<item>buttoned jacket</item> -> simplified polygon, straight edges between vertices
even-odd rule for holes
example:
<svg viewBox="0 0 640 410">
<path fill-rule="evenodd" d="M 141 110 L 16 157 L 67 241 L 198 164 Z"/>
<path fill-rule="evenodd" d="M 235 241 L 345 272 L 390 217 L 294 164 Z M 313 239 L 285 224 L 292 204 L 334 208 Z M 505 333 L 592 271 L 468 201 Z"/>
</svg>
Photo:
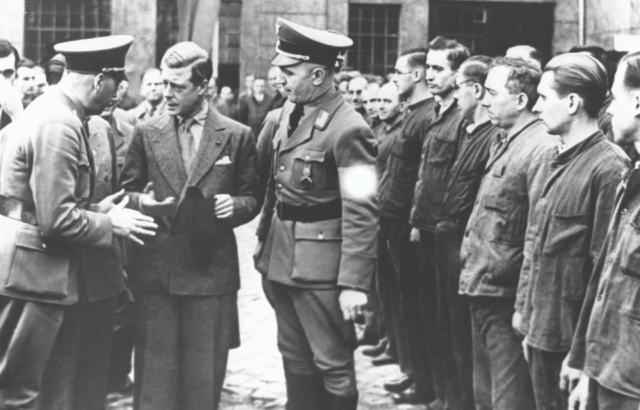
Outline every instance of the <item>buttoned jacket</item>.
<svg viewBox="0 0 640 410">
<path fill-rule="evenodd" d="M 285 103 L 276 135 L 273 141 L 272 173 L 258 232 L 269 233 L 262 254 L 257 267 L 269 280 L 304 288 L 334 288 L 338 286 L 369 291 L 376 258 L 378 212 L 375 194 L 375 165 L 376 145 L 371 131 L 361 116 L 348 105 L 337 91 L 330 90 L 313 104 L 305 106 L 305 111 L 296 130 L 288 137 L 289 117 L 295 105 L 290 102 Z M 319 206 L 341 200 L 342 214 L 340 218 L 307 223 L 279 219 L 274 213 L 277 202 L 295 206 Z M 312 183 L 305 185 L 303 179 L 307 175 Z M 364 192 L 357 192 L 362 185 Z"/>
<path fill-rule="evenodd" d="M 189 248 L 187 239 L 173 230 L 177 215 L 154 217 L 159 227 L 155 237 L 145 239 L 145 246 L 136 246 L 129 271 L 131 284 L 135 289 L 179 295 L 221 295 L 236 291 L 240 287 L 238 252 L 233 228 L 250 221 L 257 213 L 257 194 L 258 184 L 255 142 L 248 127 L 222 116 L 210 107 L 194 162 L 190 174 L 186 172 L 181 156 L 175 117 L 164 114 L 136 126 L 120 179 L 121 186 L 131 197 L 130 206 L 142 210 L 139 205 L 140 194 L 149 182 L 153 182 L 156 200 L 161 201 L 168 197 L 173 197 L 181 204 L 188 187 L 196 187 L 201 191 L 205 199 L 212 198 L 217 194 L 229 194 L 233 201 L 233 214 L 231 218 L 218 221 L 219 237 L 223 238 L 212 250 L 211 262 L 207 267 L 199 266 Z M 215 209 L 212 205 L 210 212 L 215 215 Z"/>
<path fill-rule="evenodd" d="M 523 261 L 526 228 L 530 213 L 534 208 L 546 177 L 543 164 L 549 161 L 560 142 L 559 137 L 548 135 L 541 121 L 535 119 L 518 132 L 493 144 L 476 201 L 465 231 L 461 251 L 462 271 L 460 281 L 460 293 L 475 296 L 515 297 Z"/>
<path fill-rule="evenodd" d="M 37 226 L 0 216 L 1 231 L 0 240 L 0 294 L 16 298 L 58 304 L 73 304 L 81 299 L 92 301 L 112 296 L 120 292 L 123 288 L 121 268 L 96 269 L 96 258 L 87 258 L 85 252 L 90 252 L 101 260 L 113 261 L 117 266 L 119 259 L 117 242 L 112 234 L 112 225 L 109 216 L 89 211 L 95 184 L 95 164 L 83 123 L 85 118 L 83 107 L 60 90 L 53 88 L 33 102 L 16 122 L 6 129 L 6 142 L 0 174 L 0 194 L 22 203 L 27 211 L 36 217 Z"/>
</svg>

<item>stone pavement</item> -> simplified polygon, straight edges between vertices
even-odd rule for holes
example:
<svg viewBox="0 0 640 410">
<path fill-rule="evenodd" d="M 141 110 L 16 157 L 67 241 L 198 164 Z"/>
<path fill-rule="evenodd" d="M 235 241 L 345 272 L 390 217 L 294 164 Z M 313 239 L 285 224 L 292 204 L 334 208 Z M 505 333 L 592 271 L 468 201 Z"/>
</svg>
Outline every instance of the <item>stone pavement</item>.
<svg viewBox="0 0 640 410">
<path fill-rule="evenodd" d="M 240 315 L 241 347 L 230 352 L 228 370 L 220 410 L 284 409 L 286 392 L 281 358 L 276 346 L 276 326 L 274 313 L 264 296 L 261 285 L 261 276 L 253 268 L 252 254 L 256 241 L 254 234 L 258 219 L 236 230 L 240 259 L 242 287 L 238 296 Z M 356 356 L 357 375 L 360 393 L 360 401 L 359 410 L 385 410 L 389 409 L 410 410 L 424 409 L 426 406 L 413 406 L 409 405 L 395 406 L 391 398 L 382 387 L 383 382 L 399 375 L 397 365 L 373 367 L 368 359 L 357 351 Z M 131 410 L 131 397 L 112 398 L 109 410 Z"/>
</svg>

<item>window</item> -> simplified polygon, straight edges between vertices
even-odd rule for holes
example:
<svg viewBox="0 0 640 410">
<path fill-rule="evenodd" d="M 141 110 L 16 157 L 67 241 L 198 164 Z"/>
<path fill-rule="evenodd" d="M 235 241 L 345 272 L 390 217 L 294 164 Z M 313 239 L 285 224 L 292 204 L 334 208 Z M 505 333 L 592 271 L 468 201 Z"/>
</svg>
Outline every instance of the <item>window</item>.
<svg viewBox="0 0 640 410">
<path fill-rule="evenodd" d="M 511 3 L 507 2 L 449 1 L 440 0 L 431 2 L 430 25 L 430 38 L 440 35 L 458 40 L 469 48 L 473 54 L 481 54 L 492 56 L 504 55 L 508 47 L 516 45 L 530 45 L 536 48 L 545 56 L 550 57 L 553 33 L 554 15 L 552 3 Z"/>
<path fill-rule="evenodd" d="M 51 58 L 54 52 L 52 48 L 53 44 L 61 41 L 88 38 L 107 35 L 111 34 L 111 0 L 25 0 L 25 16 L 24 55 L 28 58 L 39 61 Z"/>
<path fill-rule="evenodd" d="M 354 40 L 354 45 L 347 54 L 347 65 L 364 73 L 372 73 L 378 75 L 384 75 L 393 69 L 398 55 L 399 24 L 401 5 L 394 5 L 349 4 L 349 36 Z"/>
<path fill-rule="evenodd" d="M 222 0 L 220 5 L 219 24 L 219 64 L 240 64 L 240 42 L 241 24 L 242 0 Z"/>
</svg>

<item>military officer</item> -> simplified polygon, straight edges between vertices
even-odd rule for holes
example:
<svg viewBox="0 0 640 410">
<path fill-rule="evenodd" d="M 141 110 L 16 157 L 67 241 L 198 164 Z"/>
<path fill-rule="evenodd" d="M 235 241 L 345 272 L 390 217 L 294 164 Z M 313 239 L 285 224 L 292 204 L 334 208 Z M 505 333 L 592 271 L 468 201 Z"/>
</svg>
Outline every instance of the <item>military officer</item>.
<svg viewBox="0 0 640 410">
<path fill-rule="evenodd" d="M 104 405 L 109 352 L 117 295 L 123 288 L 117 236 L 143 243 L 137 235 L 153 234 L 156 225 L 151 218 L 123 207 L 128 203 L 123 192 L 107 196 L 97 204 L 91 204 L 96 188 L 96 165 L 86 126 L 87 116 L 99 114 L 111 99 L 124 75 L 124 59 L 132 40 L 131 36 L 115 36 L 61 43 L 55 49 L 67 58 L 67 74 L 57 87 L 34 101 L 17 120 L 5 129 L 6 143 L 0 170 L 0 339 L 3 346 L 0 357 L 0 409 L 101 409 Z"/>
<path fill-rule="evenodd" d="M 366 303 L 376 260 L 377 216 L 375 158 L 376 150 L 374 138 L 364 119 L 347 103 L 333 86 L 334 68 L 339 54 L 352 45 L 352 40 L 338 33 L 312 29 L 279 18 L 276 25 L 278 38 L 273 64 L 281 68 L 280 82 L 290 97 L 285 105 L 273 144 L 272 172 L 258 235 L 258 269 L 264 276 L 263 285 L 266 295 L 275 311 L 278 325 L 278 346 L 283 357 L 289 410 L 356 409 L 358 400 L 353 355 L 356 339 L 352 321 Z"/>
</svg>

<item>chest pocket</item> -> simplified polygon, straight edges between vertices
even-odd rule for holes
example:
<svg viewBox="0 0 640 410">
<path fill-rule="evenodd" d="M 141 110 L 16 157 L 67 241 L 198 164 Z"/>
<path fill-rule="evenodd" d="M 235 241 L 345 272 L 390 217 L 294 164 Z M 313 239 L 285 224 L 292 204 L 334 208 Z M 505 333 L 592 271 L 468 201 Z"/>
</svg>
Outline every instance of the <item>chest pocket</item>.
<svg viewBox="0 0 640 410">
<path fill-rule="evenodd" d="M 494 195 L 486 196 L 484 204 L 485 209 L 491 211 L 491 217 L 495 219 L 493 237 L 492 239 L 498 242 L 512 244 L 523 244 L 527 225 L 528 209 L 528 203 L 525 189 L 520 190 L 514 187 L 511 189 L 502 189 Z M 504 188 L 508 185 L 500 183 L 500 186 Z"/>
<path fill-rule="evenodd" d="M 327 184 L 327 175 L 326 150 L 306 149 L 295 153 L 293 157 L 294 159 L 291 176 L 291 185 L 298 189 L 313 191 L 323 190 Z"/>
<path fill-rule="evenodd" d="M 445 167 L 450 161 L 454 160 L 455 154 L 455 141 L 452 134 L 442 133 L 434 136 L 430 143 L 428 162 L 430 166 L 437 168 Z"/>
<path fill-rule="evenodd" d="M 623 274 L 640 280 L 640 223 L 638 220 L 640 217 L 640 212 L 634 216 L 631 223 L 624 228 L 626 230 L 624 234 L 625 236 L 624 241 L 621 248 L 619 265 Z"/>
<path fill-rule="evenodd" d="M 89 160 L 86 154 L 82 153 L 78 165 L 78 176 L 77 183 L 75 189 L 75 195 L 77 199 L 84 199 L 89 198 L 90 194 L 91 186 L 91 180 L 93 171 L 89 162 Z"/>
<path fill-rule="evenodd" d="M 589 255 L 588 243 L 589 235 L 589 227 L 590 215 L 575 215 L 567 216 L 554 214 L 551 221 L 548 234 L 547 244 L 544 252 L 550 256 L 567 258 L 568 257 Z"/>
</svg>

